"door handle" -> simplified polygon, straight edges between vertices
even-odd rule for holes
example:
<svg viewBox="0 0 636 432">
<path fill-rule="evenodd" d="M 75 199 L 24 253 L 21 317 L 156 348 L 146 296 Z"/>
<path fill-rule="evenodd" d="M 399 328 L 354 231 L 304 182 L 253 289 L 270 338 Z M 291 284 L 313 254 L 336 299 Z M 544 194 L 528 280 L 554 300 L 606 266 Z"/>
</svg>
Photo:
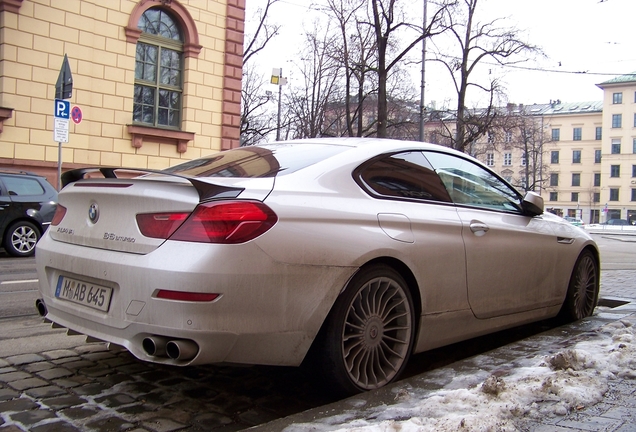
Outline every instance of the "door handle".
<svg viewBox="0 0 636 432">
<path fill-rule="evenodd" d="M 477 236 L 483 236 L 488 230 L 489 232 L 489 226 L 486 224 L 482 222 L 478 221 L 471 221 L 470 226 L 470 230 Z"/>
</svg>

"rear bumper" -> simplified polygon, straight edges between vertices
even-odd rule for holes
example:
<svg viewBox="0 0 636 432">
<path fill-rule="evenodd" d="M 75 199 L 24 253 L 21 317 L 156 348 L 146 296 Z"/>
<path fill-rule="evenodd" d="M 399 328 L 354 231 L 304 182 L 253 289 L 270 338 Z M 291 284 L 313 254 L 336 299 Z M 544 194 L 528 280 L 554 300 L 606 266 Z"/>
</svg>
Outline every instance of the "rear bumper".
<svg viewBox="0 0 636 432">
<path fill-rule="evenodd" d="M 36 257 L 41 295 L 47 309 L 46 318 L 59 325 L 97 339 L 123 346 L 140 359 L 153 362 L 182 365 L 228 362 L 253 364 L 294 365 L 300 364 L 337 296 L 355 269 L 350 267 L 291 265 L 274 261 L 253 243 L 238 245 L 208 245 L 169 241 L 149 254 L 141 255 L 93 249 L 54 241 L 45 235 L 38 245 Z M 113 292 L 109 310 L 104 312 L 56 298 L 55 289 L 60 275 L 112 288 Z M 144 338 L 153 337 L 194 341 L 200 349 L 192 359 L 177 360 L 164 356 L 150 356 L 142 347 Z M 155 298 L 159 289 L 179 291 L 218 293 L 221 297 L 212 302 L 186 302 Z"/>
</svg>

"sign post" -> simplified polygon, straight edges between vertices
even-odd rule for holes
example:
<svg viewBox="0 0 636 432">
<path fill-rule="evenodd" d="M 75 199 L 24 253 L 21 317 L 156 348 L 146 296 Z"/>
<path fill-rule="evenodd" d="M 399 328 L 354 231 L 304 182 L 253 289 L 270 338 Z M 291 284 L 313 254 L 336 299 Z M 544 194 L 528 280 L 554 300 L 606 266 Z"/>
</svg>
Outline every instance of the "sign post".
<svg viewBox="0 0 636 432">
<path fill-rule="evenodd" d="M 279 89 L 278 101 L 277 128 L 276 141 L 280 141 L 281 115 L 282 86 L 287 84 L 287 78 L 282 76 L 282 68 L 275 68 L 272 70 L 272 74 L 270 82 L 273 84 L 278 85 Z"/>
<path fill-rule="evenodd" d="M 62 142 L 67 143 L 69 140 L 69 120 L 71 115 L 70 104 L 66 99 L 70 99 L 72 95 L 73 80 L 70 67 L 67 56 L 65 53 L 63 62 L 55 87 L 54 126 L 54 140 L 58 142 L 58 162 L 57 189 L 61 191 Z M 81 111 L 80 109 L 79 117 L 81 122 Z"/>
</svg>

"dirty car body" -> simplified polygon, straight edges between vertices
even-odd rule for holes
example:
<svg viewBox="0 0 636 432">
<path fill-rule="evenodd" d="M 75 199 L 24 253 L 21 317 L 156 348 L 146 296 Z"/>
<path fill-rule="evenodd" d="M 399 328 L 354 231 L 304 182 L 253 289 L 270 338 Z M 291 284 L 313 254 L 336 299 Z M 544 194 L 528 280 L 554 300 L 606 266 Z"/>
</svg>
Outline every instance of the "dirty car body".
<svg viewBox="0 0 636 432">
<path fill-rule="evenodd" d="M 597 248 L 590 236 L 556 216 L 543 212 L 543 199 L 531 192 L 525 197 L 481 163 L 461 153 L 430 144 L 374 139 L 315 139 L 237 148 L 185 163 L 161 172 L 115 178 L 115 170 L 101 169 L 106 178 L 84 178 L 87 171 L 65 172 L 65 186 L 59 195 L 59 208 L 51 228 L 38 245 L 36 258 L 42 299 L 38 300 L 39 313 L 60 327 L 124 347 L 141 360 L 176 365 L 223 363 L 298 365 L 308 358 L 318 359 L 328 379 L 348 393 L 376 388 L 397 379 L 411 354 L 517 325 L 558 315 L 577 320 L 592 313 L 598 298 L 599 261 Z"/>
</svg>

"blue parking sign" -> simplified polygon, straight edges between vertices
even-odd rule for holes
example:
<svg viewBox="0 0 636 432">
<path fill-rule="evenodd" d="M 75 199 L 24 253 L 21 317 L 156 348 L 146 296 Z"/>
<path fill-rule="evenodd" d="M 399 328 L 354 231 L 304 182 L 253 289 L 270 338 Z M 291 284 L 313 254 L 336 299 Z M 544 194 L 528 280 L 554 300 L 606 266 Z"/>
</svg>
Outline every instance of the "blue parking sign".
<svg viewBox="0 0 636 432">
<path fill-rule="evenodd" d="M 55 102 L 54 117 L 58 118 L 69 119 L 70 117 L 70 102 L 65 100 L 59 99 L 55 99 Z"/>
</svg>

